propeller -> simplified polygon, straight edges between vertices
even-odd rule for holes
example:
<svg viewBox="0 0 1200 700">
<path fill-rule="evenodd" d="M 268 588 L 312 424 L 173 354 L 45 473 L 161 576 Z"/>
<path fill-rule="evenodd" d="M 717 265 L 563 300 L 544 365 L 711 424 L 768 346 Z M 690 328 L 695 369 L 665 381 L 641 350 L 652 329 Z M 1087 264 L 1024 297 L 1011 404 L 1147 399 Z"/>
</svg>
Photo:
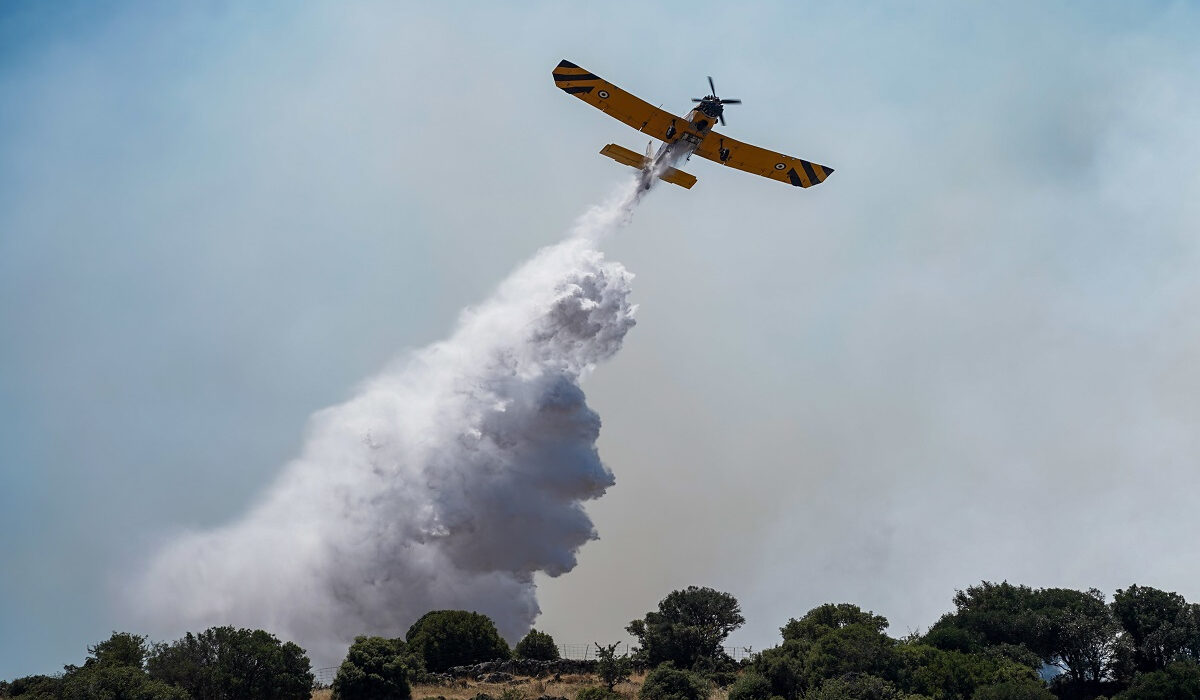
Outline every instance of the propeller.
<svg viewBox="0 0 1200 700">
<path fill-rule="evenodd" d="M 724 99 L 717 97 L 714 82 L 712 76 L 707 76 L 711 91 L 709 97 L 715 99 L 719 105 L 737 104 L 741 104 L 742 100 L 734 98 Z M 722 113 L 717 114 L 721 125 L 725 126 L 725 121 Z M 692 98 L 692 101 L 698 103 L 703 101 L 701 98 Z"/>
</svg>

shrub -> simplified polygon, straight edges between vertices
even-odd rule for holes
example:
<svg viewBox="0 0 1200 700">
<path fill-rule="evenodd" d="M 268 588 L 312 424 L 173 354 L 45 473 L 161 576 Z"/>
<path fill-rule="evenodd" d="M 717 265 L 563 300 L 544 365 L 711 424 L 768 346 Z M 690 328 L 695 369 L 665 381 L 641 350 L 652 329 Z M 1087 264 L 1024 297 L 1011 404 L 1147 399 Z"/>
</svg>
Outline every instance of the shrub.
<svg viewBox="0 0 1200 700">
<path fill-rule="evenodd" d="M 443 610 L 428 612 L 409 629 L 406 638 L 409 647 L 422 658 L 427 669 L 433 672 L 443 672 L 452 667 L 510 658 L 511 654 L 508 645 L 500 636 L 492 620 L 486 616 L 478 613 L 458 610 Z"/>
<path fill-rule="evenodd" d="M 668 662 L 659 666 L 647 676 L 639 693 L 639 700 L 706 700 L 708 693 L 707 683 L 695 673 L 676 668 L 673 663 Z"/>
<path fill-rule="evenodd" d="M 831 678 L 823 682 L 817 690 L 806 695 L 806 700 L 900 700 L 901 695 L 894 685 L 883 679 L 866 674 L 849 674 L 838 678 Z"/>
<path fill-rule="evenodd" d="M 350 647 L 346 658 L 339 667 L 332 686 L 332 697 L 336 700 L 409 700 L 411 693 L 409 682 L 409 670 L 404 660 L 405 644 L 403 640 L 378 637 L 358 636 Z"/>
<path fill-rule="evenodd" d="M 1129 689 L 1117 695 L 1113 700 L 1200 700 L 1200 665 L 1193 661 L 1178 661 L 1169 664 L 1162 670 L 1137 675 Z"/>
<path fill-rule="evenodd" d="M 705 662 L 726 656 L 721 646 L 726 637 L 744 623 L 738 601 L 731 594 L 704 587 L 691 586 L 686 589 L 673 591 L 659 603 L 658 611 L 648 612 L 644 618 L 632 621 L 626 628 L 627 632 L 639 640 L 638 658 L 651 667 L 670 661 L 682 668 L 692 669 Z"/>
<path fill-rule="evenodd" d="M 56 700 L 61 697 L 62 679 L 43 675 L 34 675 L 14 679 L 11 683 L 7 683 L 7 695 L 1 696 L 34 700 Z"/>
<path fill-rule="evenodd" d="M 628 681 L 631 669 L 630 661 L 626 655 L 617 656 L 615 650 L 620 645 L 616 643 L 606 646 L 595 643 L 597 650 L 597 665 L 596 670 L 597 674 L 604 683 L 608 691 L 612 692 L 616 684 Z"/>
<path fill-rule="evenodd" d="M 559 650 L 551 635 L 532 629 L 514 648 L 514 657 L 522 659 L 551 661 L 560 659 Z"/>
<path fill-rule="evenodd" d="M 742 674 L 730 687 L 727 700 L 768 700 L 772 694 L 772 685 L 766 677 L 753 671 L 749 671 Z"/>
<path fill-rule="evenodd" d="M 1056 696 L 1047 689 L 1044 684 L 1038 681 L 1024 680 L 1022 681 L 1009 681 L 988 686 L 979 689 L 971 696 L 972 700 L 1055 700 Z"/>
<path fill-rule="evenodd" d="M 176 642 L 156 646 L 147 663 L 151 678 L 181 687 L 195 700 L 234 698 L 240 700 L 309 700 L 314 679 L 304 650 L 292 642 L 283 643 L 265 630 L 240 629 L 227 626 L 211 628 L 197 635 L 189 633 Z"/>
<path fill-rule="evenodd" d="M 62 679 L 62 698 L 85 700 L 191 700 L 185 690 L 151 678 L 140 667 L 116 664 L 94 664 L 71 670 Z"/>
</svg>

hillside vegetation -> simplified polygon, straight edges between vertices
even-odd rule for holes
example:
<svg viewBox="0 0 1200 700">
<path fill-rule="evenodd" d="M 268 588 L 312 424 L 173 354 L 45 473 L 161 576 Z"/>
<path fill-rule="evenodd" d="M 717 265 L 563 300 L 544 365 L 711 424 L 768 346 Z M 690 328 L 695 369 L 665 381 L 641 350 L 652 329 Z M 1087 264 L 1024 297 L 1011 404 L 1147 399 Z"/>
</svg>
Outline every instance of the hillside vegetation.
<svg viewBox="0 0 1200 700">
<path fill-rule="evenodd" d="M 722 644 L 744 621 L 738 601 L 728 593 L 694 586 L 668 594 L 654 610 L 625 627 L 639 642 L 632 655 L 617 655 L 617 645 L 595 644 L 596 659 L 586 662 L 561 659 L 553 638 L 534 629 L 511 650 L 488 617 L 469 611 L 432 611 L 413 624 L 405 638 L 357 637 L 328 688 L 317 688 L 304 650 L 265 631 L 217 627 L 168 643 L 152 644 L 143 636 L 121 632 L 87 649 L 87 659 L 53 676 L 28 676 L 0 683 L 0 698 L 39 700 L 415 700 L 1200 700 L 1200 607 L 1176 593 L 1135 585 L 1116 591 L 1110 602 L 1102 592 L 984 582 L 955 593 L 952 609 L 923 632 L 896 638 L 888 635 L 888 619 L 850 603 L 822 604 L 780 626 L 781 643 L 741 662 L 728 657 Z"/>
</svg>

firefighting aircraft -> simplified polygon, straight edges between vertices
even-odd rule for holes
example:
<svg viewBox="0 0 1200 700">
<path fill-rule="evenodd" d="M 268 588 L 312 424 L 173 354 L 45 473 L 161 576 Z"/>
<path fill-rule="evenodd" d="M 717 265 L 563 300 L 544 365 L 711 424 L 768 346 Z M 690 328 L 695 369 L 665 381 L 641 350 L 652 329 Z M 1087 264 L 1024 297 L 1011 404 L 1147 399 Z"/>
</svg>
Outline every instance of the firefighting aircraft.
<svg viewBox="0 0 1200 700">
<path fill-rule="evenodd" d="M 774 152 L 738 141 L 712 130 L 713 122 L 719 120 L 724 127 L 723 105 L 742 103 L 740 99 L 724 99 L 717 97 L 712 78 L 708 78 L 712 93 L 702 98 L 692 98 L 697 104 L 685 118 L 680 118 L 648 103 L 568 61 L 562 60 L 553 71 L 553 78 L 558 87 L 632 127 L 664 142 L 653 156 L 649 144 L 645 156 L 615 144 L 607 144 L 600 153 L 618 162 L 642 170 L 642 186 L 647 190 L 655 177 L 690 190 L 697 180 L 695 176 L 672 167 L 693 153 L 734 168 L 805 188 L 821 183 L 833 172 L 832 168 Z"/>
</svg>

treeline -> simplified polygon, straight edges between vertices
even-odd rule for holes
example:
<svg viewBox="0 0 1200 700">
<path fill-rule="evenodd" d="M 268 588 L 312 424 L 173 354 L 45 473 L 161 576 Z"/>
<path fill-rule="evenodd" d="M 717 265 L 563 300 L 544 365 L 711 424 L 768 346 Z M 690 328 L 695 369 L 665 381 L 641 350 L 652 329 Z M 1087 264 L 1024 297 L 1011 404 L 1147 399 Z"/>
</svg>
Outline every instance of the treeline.
<svg viewBox="0 0 1200 700">
<path fill-rule="evenodd" d="M 850 604 L 825 604 L 781 627 L 782 644 L 766 650 L 738 668 L 719 646 L 727 634 L 743 623 L 736 601 L 730 595 L 696 587 L 670 594 L 653 613 L 626 628 L 641 642 L 635 657 L 653 666 L 690 671 L 698 680 L 728 686 L 728 700 L 1098 700 L 1200 700 L 1200 605 L 1190 604 L 1178 594 L 1136 585 L 1116 592 L 1111 604 L 1099 590 L 1039 589 L 1005 583 L 984 582 L 955 594 L 954 607 L 926 632 L 897 639 L 887 635 L 888 619 Z M 641 700 L 664 700 L 647 694 L 644 686 Z"/>
<path fill-rule="evenodd" d="M 88 655 L 81 666 L 69 665 L 57 676 L 30 676 L 0 683 L 0 698 L 19 698 L 26 700 L 229 700 L 237 699 L 306 700 L 310 698 L 314 680 L 309 660 L 303 649 L 291 642 L 282 642 L 266 631 L 215 627 L 198 634 L 187 633 L 182 639 L 169 643 L 152 644 L 143 636 L 127 633 L 115 633 L 107 640 L 87 648 Z"/>
<path fill-rule="evenodd" d="M 705 700 L 716 687 L 735 700 L 1200 700 L 1200 607 L 1175 593 L 1135 585 L 1116 592 L 1110 603 L 1101 592 L 984 582 L 955 594 L 953 609 L 924 632 L 896 638 L 887 635 L 888 619 L 848 603 L 821 605 L 781 626 L 782 643 L 738 663 L 724 652 L 723 642 L 745 622 L 738 601 L 728 593 L 697 587 L 671 592 L 655 609 L 625 628 L 639 641 L 632 656 L 617 656 L 614 645 L 597 645 L 596 686 L 581 690 L 574 700 L 619 700 L 616 687 L 635 670 L 648 671 L 637 700 Z M 262 631 L 219 627 L 166 644 L 151 645 L 144 637 L 121 632 L 90 648 L 82 666 L 67 666 L 60 676 L 32 676 L 0 684 L 0 697 L 45 700 L 298 700 L 308 698 L 314 680 L 304 650 Z M 333 696 L 336 700 L 411 700 L 413 684 L 437 682 L 449 668 L 508 658 L 554 661 L 559 648 L 550 636 L 534 629 L 511 650 L 488 617 L 468 611 L 432 611 L 413 624 L 404 638 L 358 637 L 334 677 Z"/>
</svg>

